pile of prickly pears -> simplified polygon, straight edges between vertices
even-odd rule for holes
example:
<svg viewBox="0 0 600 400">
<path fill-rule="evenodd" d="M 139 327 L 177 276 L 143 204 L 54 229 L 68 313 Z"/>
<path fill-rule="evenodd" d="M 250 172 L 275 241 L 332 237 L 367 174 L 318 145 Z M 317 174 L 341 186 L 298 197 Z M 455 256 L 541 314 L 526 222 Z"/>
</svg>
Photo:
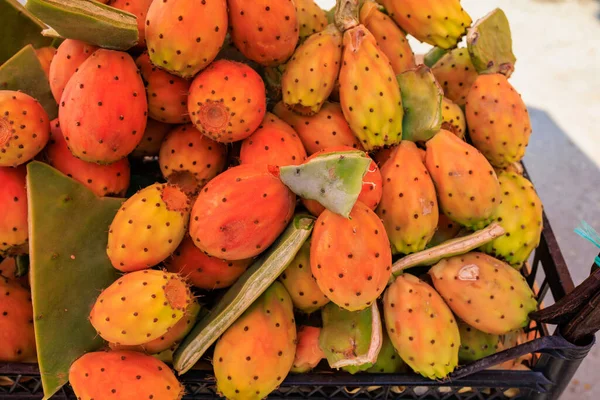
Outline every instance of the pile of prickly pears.
<svg viewBox="0 0 600 400">
<path fill-rule="evenodd" d="M 73 179 L 96 196 L 123 198 L 100 240 L 105 251 L 94 255 L 121 275 L 93 297 L 80 323 L 92 328 L 104 343 L 73 356 L 64 372 L 79 399 L 180 399 L 185 391 L 167 363 L 182 375 L 206 358 L 212 360 L 218 393 L 229 399 L 262 399 L 282 384 L 288 374 L 333 368 L 353 373 L 417 373 L 431 379 L 445 379 L 455 368 L 514 345 L 538 300 L 519 271 L 541 240 L 542 204 L 520 166 L 532 131 L 527 108 L 509 79 L 515 65 L 510 27 L 500 8 L 474 23 L 458 0 L 341 0 L 328 14 L 311 0 L 109 0 L 106 5 L 90 0 L 30 0 L 23 12 L 33 26 L 51 26 L 55 45 L 36 49 L 32 60 L 25 61 L 27 48 L 0 63 L 0 157 L 0 317 L 0 362 L 36 362 L 44 369 L 41 309 L 75 287 L 41 294 L 37 273 L 61 255 L 38 253 L 38 246 L 45 238 L 36 237 L 37 226 L 51 219 L 30 196 L 54 184 L 33 179 L 31 166 L 45 163 L 63 179 Z M 408 35 L 435 46 L 422 60 L 411 51 Z M 64 231 L 81 222 L 65 220 L 56 222 Z M 34 45 L 49 43 L 35 31 Z M 90 237 L 71 245 L 85 250 Z M 59 201 L 77 201 L 77 196 L 66 193 Z M 65 274 L 83 274 L 75 267 Z"/>
</svg>

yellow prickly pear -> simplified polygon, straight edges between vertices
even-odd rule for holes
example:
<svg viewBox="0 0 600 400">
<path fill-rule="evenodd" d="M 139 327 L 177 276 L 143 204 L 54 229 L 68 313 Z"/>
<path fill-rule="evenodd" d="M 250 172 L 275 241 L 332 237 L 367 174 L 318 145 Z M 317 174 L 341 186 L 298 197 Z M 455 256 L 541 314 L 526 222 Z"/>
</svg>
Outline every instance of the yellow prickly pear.
<svg viewBox="0 0 600 400">
<path fill-rule="evenodd" d="M 462 363 L 466 363 L 478 360 L 495 353 L 499 349 L 500 343 L 500 336 L 486 333 L 474 328 L 459 320 L 458 325 L 460 333 L 461 344 L 459 352 L 459 359 Z"/>
<path fill-rule="evenodd" d="M 466 119 L 464 113 L 460 107 L 449 99 L 444 97 L 442 101 L 442 128 L 451 132 L 461 139 L 465 139 L 466 129 Z"/>
<path fill-rule="evenodd" d="M 310 36 L 315 33 L 323 31 L 328 24 L 327 17 L 324 10 L 320 8 L 318 4 L 316 4 L 314 0 L 295 0 L 295 4 L 297 9 L 297 14 L 300 32 L 299 30 L 300 41 Z"/>
<path fill-rule="evenodd" d="M 447 53 L 433 65 L 432 71 L 436 79 L 443 88 L 445 96 L 459 106 L 465 105 L 467 96 L 473 84 L 478 77 L 478 73 L 473 65 L 467 49 L 461 48 L 457 48 Z"/>
</svg>

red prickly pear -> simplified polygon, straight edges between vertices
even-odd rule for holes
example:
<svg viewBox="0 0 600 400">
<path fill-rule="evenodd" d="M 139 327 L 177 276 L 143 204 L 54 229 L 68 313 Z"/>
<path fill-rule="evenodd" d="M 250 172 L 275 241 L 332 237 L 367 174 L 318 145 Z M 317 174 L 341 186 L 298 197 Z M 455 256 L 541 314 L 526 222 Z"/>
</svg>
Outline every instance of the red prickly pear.
<svg viewBox="0 0 600 400">
<path fill-rule="evenodd" d="M 205 0 L 198 2 L 191 0 L 172 0 L 168 2 L 164 1 L 152 2 L 146 17 L 146 39 L 150 57 L 153 64 L 175 75 L 185 78 L 192 78 L 214 60 L 223 45 L 228 29 L 227 5 L 226 0 Z"/>
<path fill-rule="evenodd" d="M 209 256 L 204 253 L 194 245 L 193 241 L 190 237 L 186 237 L 170 259 L 165 262 L 167 270 L 171 272 L 178 273 L 186 278 L 193 286 L 207 290 L 226 288 L 232 285 L 246 270 L 251 263 L 253 259 L 248 259 L 236 261 L 228 261 Z"/>
<path fill-rule="evenodd" d="M 51 46 L 44 47 L 37 49 L 35 49 L 35 53 L 47 77 L 49 77 L 50 66 L 53 58 L 57 50 L 57 49 Z"/>
<path fill-rule="evenodd" d="M 24 166 L 16 168 L 0 167 L 0 202 L 0 209 L 4 211 L 0 215 L 0 254 L 27 252 L 28 232 L 28 205 L 26 185 L 26 170 Z"/>
<path fill-rule="evenodd" d="M 29 279 L 28 275 L 23 275 L 19 276 L 19 270 L 15 257 L 8 257 L 3 260 L 0 264 L 0 277 L 3 277 L 17 283 L 23 287 L 28 289 L 30 288 Z"/>
<path fill-rule="evenodd" d="M 474 252 L 444 259 L 430 269 L 429 273 L 437 290 L 446 301 L 454 313 L 469 325 L 486 333 L 502 335 L 514 330 L 527 326 L 529 319 L 528 314 L 537 309 L 537 302 L 534 294 L 521 274 L 509 265 L 483 253 Z"/>
<path fill-rule="evenodd" d="M 60 103 L 61 97 L 68 82 L 72 76 L 79 68 L 82 63 L 95 52 L 98 48 L 83 42 L 71 39 L 66 39 L 61 44 L 56 51 L 56 53 L 50 65 L 49 74 L 49 82 L 52 93 L 57 103 Z"/>
<path fill-rule="evenodd" d="M 459 320 L 458 322 L 461 343 L 459 351 L 459 361 L 462 363 L 467 363 L 472 362 L 493 354 L 499 349 L 500 343 L 500 336 L 486 333 L 478 330 Z"/>
<path fill-rule="evenodd" d="M 146 17 L 150 6 L 153 0 L 109 0 L 105 3 L 112 7 L 126 11 L 136 16 L 138 29 L 138 47 L 146 47 L 145 30 Z"/>
<path fill-rule="evenodd" d="M 213 360 L 213 365 L 219 394 L 229 399 L 263 399 L 282 383 L 292 367 L 296 351 L 296 330 L 291 299 L 281 283 L 275 281 L 252 305 L 220 338 L 216 345 Z"/>
<path fill-rule="evenodd" d="M 256 131 L 242 142 L 240 157 L 240 164 L 261 164 L 278 166 L 297 165 L 303 163 L 306 159 L 307 155 L 302 142 L 293 128 L 273 114 L 267 113 L 263 122 Z"/>
<path fill-rule="evenodd" d="M 156 183 L 141 190 L 126 201 L 116 215 L 109 230 L 107 253 L 114 267 L 123 272 L 137 271 L 155 266 L 172 254 L 182 241 L 188 224 L 189 217 L 190 201 L 186 194 L 175 186 Z"/>
<path fill-rule="evenodd" d="M 311 264 L 311 269 L 322 292 L 326 294 L 330 300 L 345 309 L 352 311 L 361 310 L 372 304 L 384 290 L 391 275 L 391 268 L 392 258 L 389 241 L 383 224 L 372 209 L 358 201 L 350 214 L 350 220 L 328 210 L 324 211 L 317 220 L 313 233 L 310 252 Z"/>
<path fill-rule="evenodd" d="M 433 237 L 428 244 L 428 247 L 431 247 L 439 245 L 449 240 L 456 238 L 459 234 L 462 229 L 461 225 L 453 221 L 444 214 L 440 212 L 438 226 L 435 233 Z"/>
<path fill-rule="evenodd" d="M 0 314 L 0 362 L 30 362 L 35 361 L 36 353 L 36 347 L 34 334 L 33 317 L 33 312 L 30 292 L 21 286 L 16 282 L 0 276 Z"/>
<path fill-rule="evenodd" d="M 189 195 L 194 195 L 209 181 L 216 176 L 226 167 L 227 149 L 225 145 L 214 141 L 198 132 L 192 123 L 174 128 L 167 136 L 162 143 L 159 155 L 159 162 L 163 176 L 171 183 L 177 185 Z"/>
<path fill-rule="evenodd" d="M 90 321 L 101 337 L 110 342 L 119 345 L 141 345 L 161 337 L 176 325 L 179 320 L 183 318 L 186 311 L 194 299 L 184 278 L 177 274 L 154 270 L 146 270 L 125 274 L 101 293 L 95 303 L 90 314 Z"/>
<path fill-rule="evenodd" d="M 432 68 L 432 71 L 436 79 L 443 88 L 445 96 L 459 106 L 464 106 L 466 102 L 467 96 L 478 75 L 477 71 L 473 65 L 467 49 L 462 48 L 458 48 L 449 52 L 436 62 Z"/>
<path fill-rule="evenodd" d="M 133 351 L 99 351 L 85 354 L 71 365 L 69 372 L 69 381 L 78 399 L 109 399 L 120 400 L 143 399 L 177 400 L 181 399 L 184 393 L 184 389 L 171 370 L 166 364 L 154 357 Z"/>
<path fill-rule="evenodd" d="M 188 101 L 188 108 L 192 121 L 198 130 L 212 139 L 220 142 L 227 143 L 242 140 L 251 135 L 258 127 L 264 118 L 266 110 L 266 102 L 265 87 L 261 77 L 250 67 L 241 63 L 225 60 L 220 60 L 215 62 L 195 78 L 191 85 Z"/>
<path fill-rule="evenodd" d="M 473 85 L 467 97 L 466 108 L 466 113 L 469 130 L 469 134 L 474 146 L 482 152 L 494 167 L 504 168 L 515 162 L 519 161 L 524 157 L 532 129 L 527 108 L 520 95 L 515 90 L 504 75 L 500 74 L 480 75 Z"/>
<path fill-rule="evenodd" d="M 466 132 L 466 119 L 463 110 L 456 104 L 449 99 L 444 97 L 442 101 L 442 128 L 451 132 L 455 134 L 459 138 L 464 140 Z"/>
<path fill-rule="evenodd" d="M 247 58 L 265 66 L 274 66 L 282 64 L 292 55 L 299 40 L 299 24 L 295 5 L 293 1 L 284 1 L 264 0 L 249 2 L 245 0 L 228 0 L 230 20 L 231 37 L 234 44 Z"/>
<path fill-rule="evenodd" d="M 438 225 L 439 217 L 438 203 L 433 182 L 422 160 L 421 155 L 417 147 L 413 142 L 403 141 L 396 149 L 389 160 L 383 166 L 381 172 L 383 180 L 383 193 L 377 213 L 382 220 L 395 253 L 409 254 L 423 250 L 432 238 Z"/>
<path fill-rule="evenodd" d="M 325 356 L 319 345 L 319 336 L 321 332 L 321 328 L 309 326 L 300 326 L 297 331 L 297 345 L 296 352 L 291 372 L 294 373 L 306 373 L 316 367 Z"/>
<path fill-rule="evenodd" d="M 494 213 L 500 202 L 500 188 L 496 174 L 490 164 L 478 150 L 460 139 L 449 131 L 441 130 L 435 137 L 427 142 L 426 160 L 425 164 L 433 180 L 437 190 L 441 210 L 451 219 L 468 228 L 476 230 L 485 227 L 492 221 Z"/>
<path fill-rule="evenodd" d="M 147 53 L 145 52 L 136 59 L 136 63 L 140 70 L 143 79 L 146 83 L 146 88 L 149 105 L 148 108 L 149 117 L 162 122 L 174 124 L 185 123 L 190 121 L 187 108 L 187 104 L 190 82 L 182 78 L 170 74 L 153 66 Z"/>
<path fill-rule="evenodd" d="M 126 158 L 109 165 L 100 165 L 83 161 L 75 157 L 70 151 L 61 131 L 58 119 L 51 121 L 51 138 L 45 150 L 46 159 L 49 164 L 64 174 L 78 181 L 100 197 L 107 196 L 115 196 L 117 197 L 125 195 L 130 183 L 130 167 L 129 162 Z"/>
<path fill-rule="evenodd" d="M 44 148 L 48 141 L 50 127 L 48 115 L 37 100 L 26 94 L 14 91 L 2 90 L 0 94 L 0 167 L 15 167 L 25 163 L 32 159 Z"/>
<path fill-rule="evenodd" d="M 166 135 L 173 129 L 172 125 L 164 123 L 148 118 L 146 127 L 143 138 L 131 155 L 134 157 L 140 158 L 148 156 L 158 156 L 162 142 Z"/>
<path fill-rule="evenodd" d="M 283 231 L 293 216 L 296 200 L 295 195 L 264 165 L 248 164 L 231 168 L 210 181 L 201 191 L 192 209 L 190 228 L 190 234 L 196 246 L 211 256 L 229 260 L 240 260 L 254 257 L 266 250 Z"/>
<path fill-rule="evenodd" d="M 340 105 L 336 103 L 325 102 L 318 113 L 312 116 L 301 116 L 290 110 L 285 106 L 283 102 L 279 102 L 275 107 L 273 111 L 276 115 L 290 125 L 298 134 L 308 154 L 311 155 L 322 150 L 332 147 L 341 146 L 348 146 L 353 148 L 362 150 L 363 148 L 358 139 L 353 133 L 344 117 Z"/>
<path fill-rule="evenodd" d="M 101 49 L 93 53 L 79 68 L 67 84 L 62 96 L 59 109 L 59 116 L 61 128 L 71 151 L 75 156 L 85 161 L 106 164 L 114 163 L 130 154 L 141 141 L 146 126 L 147 114 L 147 100 L 144 85 L 134 61 L 127 53 Z"/>
<path fill-rule="evenodd" d="M 458 361 L 458 355 L 460 344 L 459 330 L 454 315 L 442 298 L 430 285 L 410 274 L 404 274 L 399 276 L 387 290 L 384 297 L 384 314 L 388 334 L 395 348 L 403 360 L 416 372 L 430 379 L 443 379 L 456 368 Z"/>
<path fill-rule="evenodd" d="M 323 31 L 327 27 L 328 23 L 327 17 L 325 11 L 313 0 L 295 0 L 295 3 L 297 11 L 297 16 L 299 24 L 299 30 L 300 41 L 305 39 L 313 34 Z"/>
</svg>

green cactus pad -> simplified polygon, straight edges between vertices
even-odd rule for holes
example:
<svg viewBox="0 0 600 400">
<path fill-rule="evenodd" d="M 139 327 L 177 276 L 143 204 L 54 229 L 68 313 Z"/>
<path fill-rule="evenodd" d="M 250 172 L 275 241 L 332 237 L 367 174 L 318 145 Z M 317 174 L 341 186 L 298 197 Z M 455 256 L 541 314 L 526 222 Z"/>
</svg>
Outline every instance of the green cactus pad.
<svg viewBox="0 0 600 400">
<path fill-rule="evenodd" d="M 469 31 L 467 38 L 467 44 L 469 53 L 473 64 L 478 72 L 482 74 L 500 73 L 510 77 L 515 68 L 516 58 L 512 49 L 512 39 L 510 26 L 507 18 L 505 14 L 501 9 L 497 8 L 486 16 L 477 21 Z"/>
<path fill-rule="evenodd" d="M 304 199 L 315 200 L 332 212 L 348 217 L 362 189 L 362 180 L 372 161 L 362 150 L 330 153 L 318 156 L 299 166 L 286 166 L 280 168 L 280 180 L 295 193 Z"/>
<path fill-rule="evenodd" d="M 449 50 L 440 48 L 438 47 L 434 47 L 424 55 L 424 64 L 428 67 L 433 67 L 437 62 L 440 59 L 446 54 L 447 54 Z"/>
<path fill-rule="evenodd" d="M 292 260 L 310 235 L 314 222 L 314 218 L 306 215 L 297 215 L 269 251 L 254 263 L 225 294 L 207 317 L 201 320 L 184 340 L 174 355 L 173 365 L 180 375 L 189 371 L 208 349 L 252 304 L 278 277 Z"/>
<path fill-rule="evenodd" d="M 27 45 L 0 67 L 0 90 L 9 90 L 20 91 L 29 95 L 38 100 L 48 114 L 51 120 L 58 116 L 58 107 L 50 88 L 48 79 L 41 65 L 33 47 L 31 45 Z"/>
<path fill-rule="evenodd" d="M 37 352 L 45 399 L 49 398 L 67 382 L 70 365 L 83 354 L 100 348 L 105 344 L 87 319 L 99 293 L 119 277 L 106 255 L 107 233 L 108 227 L 122 203 L 122 199 L 108 198 L 98 198 L 84 186 L 43 163 L 35 161 L 27 165 L 27 179 L 30 227 L 30 254 L 31 268 L 30 273 Z"/>
<path fill-rule="evenodd" d="M 403 139 L 415 142 L 423 142 L 428 140 L 434 136 L 441 128 L 442 120 L 442 110 L 443 90 L 439 85 L 429 67 L 421 65 L 416 68 L 397 75 L 397 79 L 400 86 L 404 110 L 403 125 Z"/>
<path fill-rule="evenodd" d="M 376 363 L 383 343 L 382 322 L 377 304 L 375 301 L 371 306 L 363 310 L 351 312 L 341 308 L 333 303 L 329 303 L 322 310 L 323 327 L 319 339 L 319 344 L 324 353 L 331 368 L 337 369 L 341 368 L 352 374 L 369 369 Z"/>
<path fill-rule="evenodd" d="M 28 0 L 26 7 L 29 11 L 46 23 L 62 37 L 79 40 L 101 47 L 118 50 L 127 50 L 136 45 L 138 41 L 137 19 L 133 14 L 108 6 L 92 0 Z"/>
</svg>

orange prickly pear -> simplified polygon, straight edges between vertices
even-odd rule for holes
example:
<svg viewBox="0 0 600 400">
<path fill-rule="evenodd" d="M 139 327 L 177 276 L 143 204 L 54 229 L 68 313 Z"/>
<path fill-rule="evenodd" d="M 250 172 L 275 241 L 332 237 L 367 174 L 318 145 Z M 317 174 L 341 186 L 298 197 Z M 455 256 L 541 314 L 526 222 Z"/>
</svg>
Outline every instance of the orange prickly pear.
<svg viewBox="0 0 600 400">
<path fill-rule="evenodd" d="M 16 281 L 12 281 L 0 275 L 0 362 L 30 362 L 35 360 L 36 350 L 33 321 L 33 312 L 30 292 L 21 286 Z"/>
<path fill-rule="evenodd" d="M 467 96 L 478 75 L 477 71 L 473 65 L 467 49 L 461 48 L 457 48 L 447 53 L 433 65 L 432 71 L 436 79 L 443 89 L 446 97 L 455 103 L 460 106 L 464 106 L 466 102 Z"/>
<path fill-rule="evenodd" d="M 124 10 L 136 16 L 138 28 L 138 47 L 146 47 L 145 31 L 146 25 L 146 19 L 148 11 L 153 0 L 108 0 L 105 4 L 115 8 Z"/>
<path fill-rule="evenodd" d="M 17 263 L 17 257 L 6 257 L 0 264 L 0 277 L 3 277 L 17 283 L 23 287 L 29 289 L 30 287 L 29 278 L 28 274 L 23 274 Z"/>
<path fill-rule="evenodd" d="M 172 125 L 160 122 L 149 118 L 147 124 L 142 140 L 131 155 L 134 157 L 141 158 L 147 156 L 158 156 L 162 142 L 164 138 L 173 127 Z"/>
<path fill-rule="evenodd" d="M 442 101 L 442 116 L 443 120 L 442 124 L 442 128 L 451 132 L 461 139 L 465 139 L 466 129 L 466 119 L 464 113 L 460 107 L 449 99 L 444 97 Z"/>
<path fill-rule="evenodd" d="M 319 345 L 319 336 L 321 332 L 321 328 L 309 326 L 300 326 L 297 331 L 297 346 L 296 353 L 291 372 L 296 373 L 305 373 L 316 367 L 325 356 Z"/>
<path fill-rule="evenodd" d="M 440 212 L 438 226 L 435 233 L 433 237 L 428 244 L 428 247 L 431 247 L 439 245 L 449 240 L 456 238 L 459 234 L 462 229 L 463 229 L 461 225 L 453 221 L 444 214 Z"/>
<path fill-rule="evenodd" d="M 51 63 L 54 56 L 56 52 L 56 48 L 51 46 L 47 46 L 49 47 L 44 47 L 35 49 L 35 53 L 47 77 L 49 77 L 49 72 Z"/>
<path fill-rule="evenodd" d="M 316 4 L 314 0 L 295 0 L 295 4 L 297 9 L 297 15 L 299 23 L 299 32 L 300 40 L 304 40 L 313 34 L 320 32 L 326 29 L 328 22 L 326 14 L 324 10 L 320 8 L 318 4 Z"/>
<path fill-rule="evenodd" d="M 0 209 L 4 211 L 0 215 L 0 255 L 7 253 L 27 253 L 28 231 L 28 204 L 26 184 L 26 170 L 25 165 L 17 168 L 4 167 L 0 167 L 0 202 Z"/>
<path fill-rule="evenodd" d="M 78 69 L 81 64 L 99 48 L 83 42 L 71 39 L 65 39 L 59 46 L 53 59 L 50 65 L 49 74 L 49 82 L 52 93 L 57 103 L 59 103 L 66 85 L 70 78 Z"/>
</svg>

